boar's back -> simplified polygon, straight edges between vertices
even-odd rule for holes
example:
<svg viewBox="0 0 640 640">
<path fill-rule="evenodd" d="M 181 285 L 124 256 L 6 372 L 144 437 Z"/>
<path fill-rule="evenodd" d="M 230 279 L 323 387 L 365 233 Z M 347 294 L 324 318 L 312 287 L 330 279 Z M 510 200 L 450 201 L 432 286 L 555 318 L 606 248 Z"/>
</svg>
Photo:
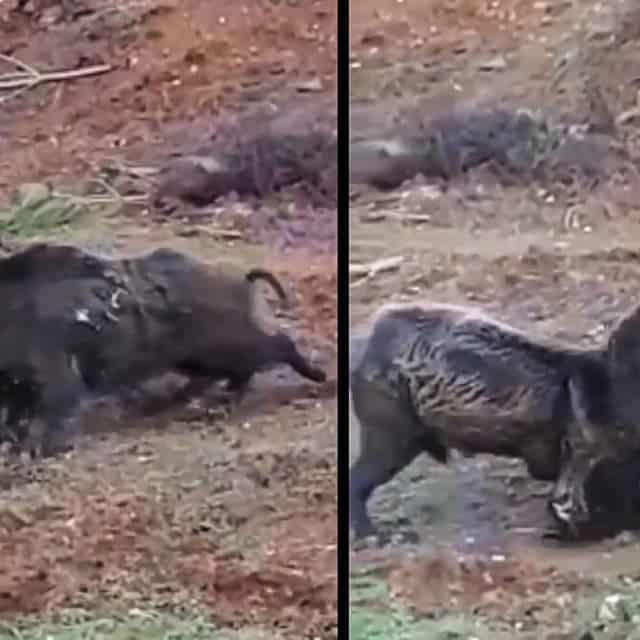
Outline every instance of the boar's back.
<svg viewBox="0 0 640 640">
<path fill-rule="evenodd" d="M 46 243 L 36 243 L 16 253 L 0 259 L 0 284 L 6 284 L 19 283 L 28 286 L 37 282 L 50 282 L 70 278 L 102 278 L 108 267 L 108 262 L 70 245 L 58 245 Z"/>
<path fill-rule="evenodd" d="M 226 320 L 230 321 L 244 317 L 248 320 L 253 311 L 253 284 L 246 279 L 246 272 L 236 273 L 222 265 L 214 265 L 203 263 L 188 255 L 166 248 L 161 248 L 142 256 L 123 261 L 123 270 L 132 286 L 145 301 L 149 292 L 161 293 L 168 313 L 189 313 L 199 311 L 207 314 L 210 322 Z"/>
<path fill-rule="evenodd" d="M 434 307 L 425 309 L 418 308 L 382 316 L 376 323 L 363 360 L 358 368 L 360 374 L 371 375 L 376 369 L 389 380 L 406 380 L 419 415 L 438 426 L 450 425 L 452 420 L 469 421 L 490 425 L 500 420 L 528 423 L 542 423 L 552 420 L 558 409 L 558 395 L 562 385 L 566 355 L 561 348 L 536 342 L 524 334 L 477 314 L 460 310 Z"/>
</svg>

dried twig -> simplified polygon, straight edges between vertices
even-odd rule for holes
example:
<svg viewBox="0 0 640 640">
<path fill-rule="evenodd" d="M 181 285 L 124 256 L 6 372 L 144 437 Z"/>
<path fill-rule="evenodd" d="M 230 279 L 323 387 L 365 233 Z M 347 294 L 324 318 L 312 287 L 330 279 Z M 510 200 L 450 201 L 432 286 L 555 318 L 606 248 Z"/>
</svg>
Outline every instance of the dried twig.
<svg viewBox="0 0 640 640">
<path fill-rule="evenodd" d="M 356 276 L 360 278 L 350 284 L 350 288 L 357 288 L 368 282 L 372 279 L 379 273 L 387 271 L 397 271 L 404 260 L 404 256 L 397 256 L 378 260 L 365 265 L 349 265 L 349 273 L 350 277 Z"/>
<path fill-rule="evenodd" d="M 31 66 L 19 60 L 1 53 L 0 59 L 13 65 L 18 68 L 23 70 L 23 73 L 10 73 L 0 76 L 0 91 L 15 89 L 10 94 L 0 98 L 0 103 L 6 102 L 24 92 L 46 82 L 58 82 L 106 73 L 112 70 L 112 66 L 107 64 L 90 66 L 77 69 L 46 72 L 42 72 Z"/>
<path fill-rule="evenodd" d="M 212 238 L 224 239 L 227 240 L 240 239 L 244 238 L 244 234 L 239 231 L 233 229 L 213 228 L 205 228 L 204 230 L 205 234 Z"/>
<path fill-rule="evenodd" d="M 363 276 L 371 277 L 380 272 L 397 270 L 404 260 L 404 256 L 396 256 L 388 258 L 380 259 L 364 265 L 353 264 L 349 265 L 349 276 Z"/>
<path fill-rule="evenodd" d="M 87 205 L 98 204 L 123 203 L 139 203 L 146 202 L 150 196 L 143 194 L 124 196 L 120 194 L 108 195 L 82 196 L 75 194 L 53 191 L 51 195 L 62 200 L 68 200 Z"/>
</svg>

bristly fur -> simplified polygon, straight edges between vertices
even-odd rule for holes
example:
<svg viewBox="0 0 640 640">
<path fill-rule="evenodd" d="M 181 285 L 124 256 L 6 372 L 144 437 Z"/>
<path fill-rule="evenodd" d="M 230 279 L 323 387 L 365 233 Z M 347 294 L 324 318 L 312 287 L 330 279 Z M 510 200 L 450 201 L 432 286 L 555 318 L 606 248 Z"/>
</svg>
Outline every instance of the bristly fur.
<svg viewBox="0 0 640 640">
<path fill-rule="evenodd" d="M 374 531 L 365 505 L 374 488 L 386 482 L 423 451 L 440 462 L 446 462 L 449 448 L 458 449 L 468 454 L 487 453 L 524 459 L 531 475 L 539 480 L 558 481 L 557 493 L 572 493 L 576 521 L 587 517 L 585 502 L 579 495 L 592 465 L 589 458 L 622 455 L 632 415 L 640 416 L 640 401 L 632 405 L 633 393 L 624 393 L 625 385 L 637 389 L 634 377 L 640 358 L 640 347 L 635 355 L 631 347 L 640 344 L 640 330 L 634 334 L 629 328 L 638 324 L 635 310 L 613 332 L 606 349 L 581 349 L 533 337 L 474 308 L 433 303 L 386 304 L 372 316 L 369 337 L 358 362 L 353 365 L 350 382 L 353 406 L 361 428 L 361 452 L 350 473 L 351 522 L 357 537 Z M 563 459 L 563 442 L 571 442 L 574 458 Z M 622 353 L 619 346 L 623 340 L 630 341 Z M 615 409 L 614 397 L 621 408 Z"/>
<path fill-rule="evenodd" d="M 41 243 L 0 261 L 0 297 L 4 304 L 0 327 L 0 376 L 16 377 L 31 371 L 26 382 L 39 391 L 36 412 L 48 425 L 42 434 L 46 441 L 87 392 L 103 394 L 134 386 L 154 376 L 174 370 L 195 380 L 194 392 L 217 380 L 224 380 L 241 396 L 255 372 L 279 364 L 287 364 L 305 378 L 321 383 L 327 375 L 303 356 L 290 336 L 281 331 L 266 332 L 256 317 L 254 279 L 268 280 L 280 295 L 286 292 L 272 274 L 259 268 L 236 274 L 211 266 L 170 248 L 158 249 L 136 257 L 115 260 L 99 258 L 74 247 Z M 5 405 L 19 404 L 22 400 L 3 399 Z"/>
</svg>

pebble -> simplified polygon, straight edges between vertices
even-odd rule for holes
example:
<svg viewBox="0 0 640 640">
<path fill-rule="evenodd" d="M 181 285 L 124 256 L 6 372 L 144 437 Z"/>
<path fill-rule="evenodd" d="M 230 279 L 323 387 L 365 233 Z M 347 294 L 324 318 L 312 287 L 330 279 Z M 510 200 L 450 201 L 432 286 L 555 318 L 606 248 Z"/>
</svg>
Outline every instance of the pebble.
<svg viewBox="0 0 640 640">
<path fill-rule="evenodd" d="M 503 70 L 507 68 L 507 62 L 504 56 L 497 56 L 481 63 L 477 68 L 482 71 L 486 71 Z"/>
</svg>

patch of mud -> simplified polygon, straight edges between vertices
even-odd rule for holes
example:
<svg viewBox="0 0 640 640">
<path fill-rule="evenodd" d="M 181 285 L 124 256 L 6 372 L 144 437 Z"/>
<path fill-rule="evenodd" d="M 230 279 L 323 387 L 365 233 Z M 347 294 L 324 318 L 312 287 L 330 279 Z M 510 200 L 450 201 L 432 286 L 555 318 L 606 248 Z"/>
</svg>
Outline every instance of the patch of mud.
<svg viewBox="0 0 640 640">
<path fill-rule="evenodd" d="M 448 545 L 459 550 L 476 550 L 484 552 L 502 552 L 510 539 L 522 537 L 539 541 L 553 523 L 546 509 L 546 501 L 549 491 L 549 485 L 532 481 L 519 463 L 501 460 L 473 458 L 460 460 L 445 468 L 425 457 L 402 472 L 395 480 L 379 490 L 370 502 L 371 512 L 380 524 L 381 531 L 404 538 L 415 540 L 415 544 L 430 546 L 437 545 L 446 540 Z"/>
</svg>

